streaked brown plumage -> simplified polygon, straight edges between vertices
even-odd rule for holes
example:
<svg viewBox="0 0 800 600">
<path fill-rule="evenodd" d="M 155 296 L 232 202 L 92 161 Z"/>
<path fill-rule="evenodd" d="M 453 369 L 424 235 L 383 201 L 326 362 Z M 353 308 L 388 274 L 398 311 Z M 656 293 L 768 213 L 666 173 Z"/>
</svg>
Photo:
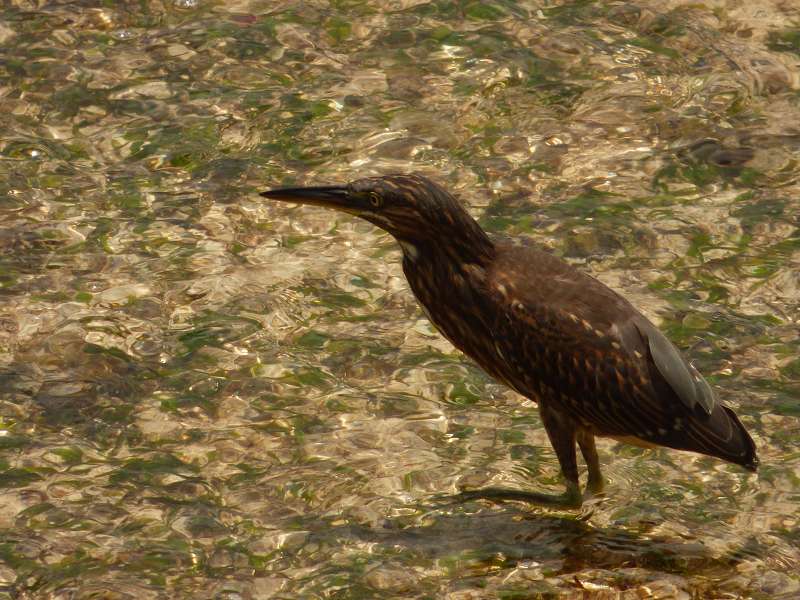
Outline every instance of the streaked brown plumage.
<svg viewBox="0 0 800 600">
<path fill-rule="evenodd" d="M 599 435 L 643 446 L 664 446 L 718 457 L 756 471 L 758 463 L 754 443 L 732 410 L 716 401 L 709 385 L 672 345 L 630 302 L 597 280 L 523 240 L 490 239 L 451 194 L 433 182 L 419 175 L 393 175 L 359 180 L 344 186 L 279 189 L 261 193 L 269 198 L 335 208 L 362 217 L 392 234 L 403 248 L 403 270 L 414 293 L 431 321 L 450 341 L 494 377 L 538 403 L 546 431 L 555 450 L 568 487 L 565 496 L 556 496 L 502 489 L 468 491 L 470 497 L 510 498 L 552 504 L 580 505 L 581 501 L 575 445 L 580 447 L 589 471 L 588 488 L 595 493 L 603 488 L 594 438 Z"/>
</svg>

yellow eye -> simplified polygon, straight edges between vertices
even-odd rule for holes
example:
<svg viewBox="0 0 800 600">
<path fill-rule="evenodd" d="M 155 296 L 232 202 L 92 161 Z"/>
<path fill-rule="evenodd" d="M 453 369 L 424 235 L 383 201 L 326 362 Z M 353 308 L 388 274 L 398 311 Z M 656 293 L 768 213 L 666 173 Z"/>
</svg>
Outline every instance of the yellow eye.
<svg viewBox="0 0 800 600">
<path fill-rule="evenodd" d="M 369 192 L 368 198 L 370 203 L 373 208 L 379 208 L 382 204 L 382 198 L 378 193 L 374 192 Z"/>
</svg>

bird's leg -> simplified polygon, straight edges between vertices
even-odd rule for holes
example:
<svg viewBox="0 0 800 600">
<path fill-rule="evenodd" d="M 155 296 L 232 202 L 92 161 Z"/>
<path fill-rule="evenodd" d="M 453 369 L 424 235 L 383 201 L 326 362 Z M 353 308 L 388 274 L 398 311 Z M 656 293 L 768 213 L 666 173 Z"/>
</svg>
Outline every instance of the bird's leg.
<svg viewBox="0 0 800 600">
<path fill-rule="evenodd" d="M 596 448 L 594 435 L 585 430 L 579 429 L 577 432 L 576 439 L 586 463 L 588 470 L 587 490 L 594 495 L 601 494 L 604 489 L 604 481 L 600 469 L 599 459 Z"/>
<path fill-rule="evenodd" d="M 579 507 L 583 501 L 579 485 L 576 452 L 576 442 L 577 430 L 573 421 L 565 415 L 548 407 L 543 401 L 540 405 L 540 412 L 545 429 L 558 458 L 566 486 L 566 491 L 563 498 L 566 505 Z"/>
<path fill-rule="evenodd" d="M 540 505 L 557 507 L 578 508 L 583 503 L 578 480 L 578 474 L 576 452 L 576 428 L 572 420 L 560 413 L 551 410 L 542 404 L 540 410 L 543 422 L 549 438 L 558 458 L 566 484 L 566 492 L 561 495 L 532 492 L 502 488 L 487 488 L 462 492 L 455 499 L 460 500 L 483 499 L 494 500 L 515 500 Z"/>
</svg>

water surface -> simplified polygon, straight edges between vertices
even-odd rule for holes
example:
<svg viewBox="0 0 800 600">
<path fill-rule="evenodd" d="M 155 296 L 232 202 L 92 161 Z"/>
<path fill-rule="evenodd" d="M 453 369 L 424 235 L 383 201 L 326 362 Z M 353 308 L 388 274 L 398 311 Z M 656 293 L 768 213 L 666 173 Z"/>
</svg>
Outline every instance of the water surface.
<svg viewBox="0 0 800 600">
<path fill-rule="evenodd" d="M 797 598 L 800 594 L 800 329 L 800 9 L 781 0 L 725 1 L 426 2 L 411 0 L 57 3 L 11 0 L 0 14 L 0 598 L 688 598 Z M 413 169 L 453 189 L 489 231 L 532 238 L 627 295 L 694 361 L 752 432 L 763 464 L 757 476 L 705 456 L 600 443 L 609 494 L 579 514 L 508 504 L 437 505 L 437 495 L 490 484 L 560 492 L 559 468 L 533 404 L 494 382 L 443 340 L 422 315 L 401 274 L 399 250 L 387 234 L 345 215 L 262 202 L 255 191 L 279 185 L 343 182 L 358 177 Z"/>
</svg>

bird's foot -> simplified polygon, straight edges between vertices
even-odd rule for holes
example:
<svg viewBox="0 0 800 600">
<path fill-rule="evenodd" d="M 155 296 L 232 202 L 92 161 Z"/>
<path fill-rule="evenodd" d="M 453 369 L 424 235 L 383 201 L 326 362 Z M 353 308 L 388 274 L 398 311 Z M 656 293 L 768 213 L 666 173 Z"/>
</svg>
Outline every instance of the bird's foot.
<svg viewBox="0 0 800 600">
<path fill-rule="evenodd" d="M 580 508 L 582 504 L 582 498 L 579 489 L 569 489 L 563 494 L 549 494 L 503 488 L 490 487 L 481 489 L 463 491 L 451 498 L 457 503 L 480 499 L 494 501 L 518 501 L 536 505 L 558 508 Z"/>
<path fill-rule="evenodd" d="M 589 497 L 604 496 L 605 485 L 604 481 L 602 477 L 594 479 L 590 476 L 587 482 L 586 488 L 587 496 Z"/>
</svg>

